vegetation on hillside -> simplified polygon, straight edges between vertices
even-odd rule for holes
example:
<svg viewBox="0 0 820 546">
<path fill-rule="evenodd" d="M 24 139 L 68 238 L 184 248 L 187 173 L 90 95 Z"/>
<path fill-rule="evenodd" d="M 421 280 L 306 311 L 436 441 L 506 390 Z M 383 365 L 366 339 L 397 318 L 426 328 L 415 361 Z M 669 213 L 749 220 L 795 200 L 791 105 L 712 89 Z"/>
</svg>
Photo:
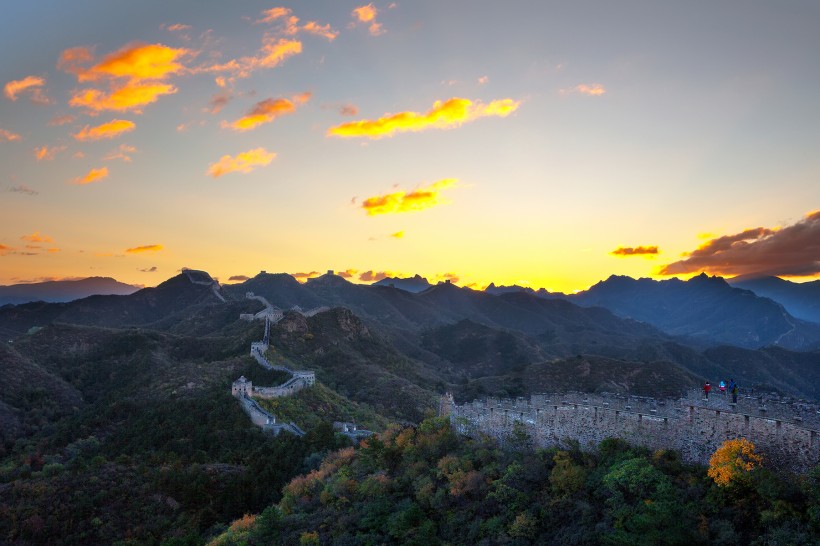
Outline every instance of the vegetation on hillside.
<svg viewBox="0 0 820 546">
<path fill-rule="evenodd" d="M 328 455 L 318 469 L 292 480 L 284 489 L 283 499 L 255 516 L 245 516 L 210 543 L 214 546 L 268 544 L 314 544 L 357 545 L 393 543 L 431 545 L 611 544 L 615 545 L 698 544 L 813 544 L 820 531 L 820 468 L 805 476 L 782 475 L 760 466 L 745 473 L 746 479 L 718 486 L 703 467 L 683 464 L 675 451 L 650 452 L 613 439 L 602 442 L 595 453 L 584 453 L 576 448 L 532 450 L 524 430 L 517 430 L 509 440 L 514 449 L 503 450 L 490 439 L 471 440 L 455 434 L 446 419 L 433 418 L 416 427 L 395 428 L 369 440 L 359 449 L 347 448 Z"/>
</svg>

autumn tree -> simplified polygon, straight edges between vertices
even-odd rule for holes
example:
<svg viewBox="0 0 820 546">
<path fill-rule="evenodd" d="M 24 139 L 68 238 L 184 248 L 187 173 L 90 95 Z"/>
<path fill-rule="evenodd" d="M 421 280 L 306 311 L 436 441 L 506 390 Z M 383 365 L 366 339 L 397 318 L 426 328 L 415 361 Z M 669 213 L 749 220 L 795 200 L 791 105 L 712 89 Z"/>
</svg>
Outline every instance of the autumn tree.
<svg viewBox="0 0 820 546">
<path fill-rule="evenodd" d="M 754 444 L 744 438 L 739 438 L 732 440 L 727 440 L 719 447 L 711 457 L 709 463 L 708 475 L 720 486 L 727 486 L 762 465 L 762 457 L 756 453 Z"/>
</svg>

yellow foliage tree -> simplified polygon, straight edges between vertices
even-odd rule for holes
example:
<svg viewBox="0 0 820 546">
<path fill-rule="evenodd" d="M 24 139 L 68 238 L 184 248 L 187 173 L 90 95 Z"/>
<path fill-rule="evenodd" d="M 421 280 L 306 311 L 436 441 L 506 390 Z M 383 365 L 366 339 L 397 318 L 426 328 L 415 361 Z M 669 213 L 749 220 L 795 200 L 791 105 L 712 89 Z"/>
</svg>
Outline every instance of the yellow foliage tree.
<svg viewBox="0 0 820 546">
<path fill-rule="evenodd" d="M 712 478 L 718 486 L 727 486 L 740 477 L 750 472 L 762 464 L 762 457 L 756 453 L 754 444 L 744 438 L 725 441 L 714 453 L 711 457 L 709 463 L 708 476 Z"/>
</svg>

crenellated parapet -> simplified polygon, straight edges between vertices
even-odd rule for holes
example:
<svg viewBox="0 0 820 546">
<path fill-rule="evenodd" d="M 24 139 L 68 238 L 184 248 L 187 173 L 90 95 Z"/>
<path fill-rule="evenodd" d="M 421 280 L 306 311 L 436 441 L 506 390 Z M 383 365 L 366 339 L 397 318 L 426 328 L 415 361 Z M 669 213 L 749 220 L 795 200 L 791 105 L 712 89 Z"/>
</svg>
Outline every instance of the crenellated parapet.
<svg viewBox="0 0 820 546">
<path fill-rule="evenodd" d="M 529 398 L 507 399 L 492 398 L 456 405 L 442 397 L 442 408 L 448 408 L 451 421 L 460 432 L 467 434 L 482 432 L 503 441 L 512 433 L 514 427 L 523 425 L 537 445 L 544 447 L 556 446 L 569 439 L 590 448 L 610 437 L 619 437 L 633 444 L 653 449 L 669 448 L 679 450 L 686 461 L 707 464 L 710 456 L 726 439 L 747 438 L 776 466 L 803 471 L 820 463 L 820 441 L 817 424 L 820 408 L 811 402 L 770 397 L 763 399 L 754 396 L 744 397 L 735 404 L 721 395 L 713 395 L 707 400 L 692 394 L 676 400 L 629 396 L 574 393 L 535 394 Z"/>
</svg>

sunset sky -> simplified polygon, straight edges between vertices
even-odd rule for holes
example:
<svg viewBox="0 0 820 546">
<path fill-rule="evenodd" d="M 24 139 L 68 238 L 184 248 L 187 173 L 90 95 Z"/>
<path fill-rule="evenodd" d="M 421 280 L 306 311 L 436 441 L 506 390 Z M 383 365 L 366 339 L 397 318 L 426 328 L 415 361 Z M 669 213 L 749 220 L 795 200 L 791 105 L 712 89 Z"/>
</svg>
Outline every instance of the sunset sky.
<svg viewBox="0 0 820 546">
<path fill-rule="evenodd" d="M 333 269 L 359 281 L 419 273 L 433 281 L 451 278 L 466 286 L 515 283 L 561 291 L 581 290 L 612 274 L 661 278 L 705 272 L 730 276 L 765 272 L 804 281 L 820 276 L 820 4 L 816 0 L 618 1 L 518 1 L 274 2 L 45 0 L 5 3 L 0 29 L 0 285 L 53 278 L 112 276 L 124 282 L 153 286 L 187 267 L 206 270 L 225 283 L 264 271 L 308 274 Z"/>
</svg>

